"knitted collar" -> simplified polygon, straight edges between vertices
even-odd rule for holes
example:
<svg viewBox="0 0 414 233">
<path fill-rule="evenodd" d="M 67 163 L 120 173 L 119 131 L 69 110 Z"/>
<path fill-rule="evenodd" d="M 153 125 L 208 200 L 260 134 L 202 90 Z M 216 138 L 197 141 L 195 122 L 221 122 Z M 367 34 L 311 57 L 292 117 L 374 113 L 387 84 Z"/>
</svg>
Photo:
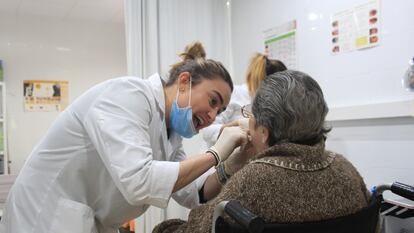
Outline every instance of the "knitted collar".
<svg viewBox="0 0 414 233">
<path fill-rule="evenodd" d="M 277 144 L 267 149 L 256 156 L 250 163 L 263 163 L 267 164 L 292 170 L 301 171 L 314 171 L 321 170 L 329 166 L 333 161 L 336 155 L 335 153 L 325 150 L 325 146 L 324 141 L 319 143 L 312 146 L 291 143 L 287 143 Z"/>
</svg>

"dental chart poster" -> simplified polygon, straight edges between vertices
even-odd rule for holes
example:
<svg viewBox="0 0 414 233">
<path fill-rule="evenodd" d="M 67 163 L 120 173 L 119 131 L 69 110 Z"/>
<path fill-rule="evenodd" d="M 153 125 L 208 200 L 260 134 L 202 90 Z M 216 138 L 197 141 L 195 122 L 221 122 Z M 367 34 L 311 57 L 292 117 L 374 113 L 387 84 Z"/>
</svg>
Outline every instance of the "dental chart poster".
<svg viewBox="0 0 414 233">
<path fill-rule="evenodd" d="M 68 105 L 68 81 L 41 80 L 24 80 L 23 83 L 24 107 L 24 111 L 29 112 L 48 112 L 61 111 L 65 109 Z"/>
<path fill-rule="evenodd" d="M 264 38 L 265 50 L 265 54 L 267 54 L 269 59 L 277 59 L 281 61 L 290 69 L 297 69 L 296 48 L 296 19 L 286 23 L 266 30 L 263 32 Z"/>
<path fill-rule="evenodd" d="M 371 47 L 379 45 L 380 38 L 379 29 L 380 22 L 379 1 L 377 0 L 373 0 L 362 4 L 354 7 L 354 8 L 345 10 L 334 14 L 331 18 L 331 44 L 332 42 L 331 50 L 332 54 L 338 54 Z"/>
</svg>

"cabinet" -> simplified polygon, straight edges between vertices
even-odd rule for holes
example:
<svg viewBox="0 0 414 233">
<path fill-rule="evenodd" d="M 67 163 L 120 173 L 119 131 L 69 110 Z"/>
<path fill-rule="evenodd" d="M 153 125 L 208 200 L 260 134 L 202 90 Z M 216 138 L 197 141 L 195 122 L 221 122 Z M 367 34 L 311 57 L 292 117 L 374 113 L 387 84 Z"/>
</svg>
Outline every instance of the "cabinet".
<svg viewBox="0 0 414 233">
<path fill-rule="evenodd" d="M 4 82 L 0 81 L 0 99 L 1 97 L 0 104 L 0 174 L 8 174 L 8 162 L 7 143 L 7 134 L 6 113 L 6 87 Z"/>
</svg>

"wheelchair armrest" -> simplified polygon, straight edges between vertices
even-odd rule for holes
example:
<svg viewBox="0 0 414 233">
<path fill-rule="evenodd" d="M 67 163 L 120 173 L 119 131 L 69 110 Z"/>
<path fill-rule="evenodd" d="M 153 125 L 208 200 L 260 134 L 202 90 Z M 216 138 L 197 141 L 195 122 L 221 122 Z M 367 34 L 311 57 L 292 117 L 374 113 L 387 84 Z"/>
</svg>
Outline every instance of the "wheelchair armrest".
<svg viewBox="0 0 414 233">
<path fill-rule="evenodd" d="M 397 182 L 394 182 L 391 186 L 391 191 L 394 193 L 399 195 L 412 201 L 414 201 L 414 187 L 409 185 Z"/>
<path fill-rule="evenodd" d="M 213 215 L 212 226 L 212 233 L 215 233 L 216 231 L 217 221 L 219 217 L 223 215 L 225 205 L 229 202 L 227 201 L 222 201 L 215 207 Z"/>
<path fill-rule="evenodd" d="M 240 202 L 233 200 L 229 201 L 224 201 L 219 204 L 215 209 L 213 217 L 213 233 L 215 232 L 216 222 L 219 217 L 225 212 L 238 223 L 241 225 L 251 233 L 261 233 L 264 228 L 264 220 L 252 213 L 247 209 L 241 206 Z"/>
<path fill-rule="evenodd" d="M 398 182 L 394 182 L 391 184 L 383 184 L 376 186 L 375 185 L 372 189 L 372 193 L 377 196 L 382 195 L 383 192 L 389 190 L 393 193 L 408 199 L 412 201 L 414 201 L 414 187 L 409 185 Z"/>
</svg>

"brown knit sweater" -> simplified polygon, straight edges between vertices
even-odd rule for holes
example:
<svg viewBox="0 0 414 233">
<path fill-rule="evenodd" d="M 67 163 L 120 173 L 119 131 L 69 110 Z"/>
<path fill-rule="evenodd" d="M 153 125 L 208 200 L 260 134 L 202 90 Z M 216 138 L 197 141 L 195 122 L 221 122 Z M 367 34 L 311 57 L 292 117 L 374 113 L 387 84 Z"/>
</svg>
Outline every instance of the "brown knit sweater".
<svg viewBox="0 0 414 233">
<path fill-rule="evenodd" d="M 214 207 L 223 200 L 239 200 L 242 205 L 268 222 L 277 222 L 281 223 L 311 221 L 333 218 L 354 213 L 369 204 L 369 193 L 360 175 L 352 164 L 341 155 L 325 150 L 323 141 L 315 146 L 311 146 L 288 143 L 275 145 L 259 155 L 242 169 L 231 177 L 218 196 L 210 202 L 191 211 L 187 222 L 176 219 L 164 221 L 155 228 L 152 233 L 188 232 L 186 233 L 211 232 L 212 218 Z"/>
</svg>

